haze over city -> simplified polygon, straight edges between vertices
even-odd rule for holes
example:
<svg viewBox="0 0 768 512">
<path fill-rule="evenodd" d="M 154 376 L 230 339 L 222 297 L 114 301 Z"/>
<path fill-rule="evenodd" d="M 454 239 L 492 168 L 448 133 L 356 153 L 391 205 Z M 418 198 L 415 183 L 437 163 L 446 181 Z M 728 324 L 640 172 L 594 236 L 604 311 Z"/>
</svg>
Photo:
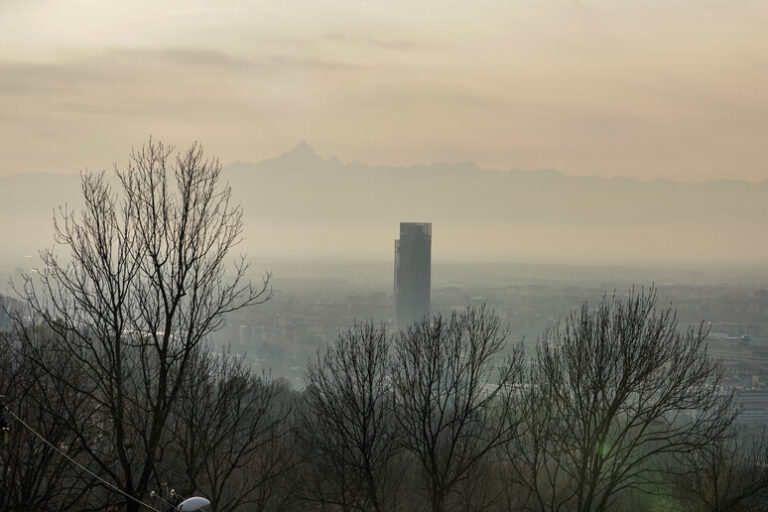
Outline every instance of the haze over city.
<svg viewBox="0 0 768 512">
<path fill-rule="evenodd" d="M 768 1 L 724 0 L 327 0 L 0 0 L 0 510 L 160 512 L 627 512 L 766 512 L 768 490 Z"/>
</svg>

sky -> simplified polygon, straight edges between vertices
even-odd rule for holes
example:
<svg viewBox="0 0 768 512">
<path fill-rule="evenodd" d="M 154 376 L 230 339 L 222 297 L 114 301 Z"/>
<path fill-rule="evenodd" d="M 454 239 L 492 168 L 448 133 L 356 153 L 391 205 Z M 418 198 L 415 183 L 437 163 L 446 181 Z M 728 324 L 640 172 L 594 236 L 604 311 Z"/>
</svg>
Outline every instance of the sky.
<svg viewBox="0 0 768 512">
<path fill-rule="evenodd" d="M 0 176 L 32 172 L 70 173 L 110 168 L 151 135 L 183 147 L 197 139 L 224 163 L 261 160 L 276 156 L 305 139 L 320 155 L 375 164 L 402 164 L 473 161 L 486 168 L 555 169 L 573 175 L 614 176 L 685 181 L 740 179 L 758 182 L 768 178 L 768 8 L 766 0 L 561 0 L 391 1 L 341 0 L 219 1 L 1 0 L 0 15 Z"/>
</svg>

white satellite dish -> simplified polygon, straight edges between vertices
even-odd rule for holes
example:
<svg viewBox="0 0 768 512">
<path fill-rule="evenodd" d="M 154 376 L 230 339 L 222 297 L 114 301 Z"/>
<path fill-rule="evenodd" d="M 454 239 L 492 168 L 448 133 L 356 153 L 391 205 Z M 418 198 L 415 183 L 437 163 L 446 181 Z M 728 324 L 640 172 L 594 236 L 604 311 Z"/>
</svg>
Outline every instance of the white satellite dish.
<svg viewBox="0 0 768 512">
<path fill-rule="evenodd" d="M 177 505 L 177 509 L 182 512 L 203 511 L 205 507 L 209 507 L 211 502 L 207 499 L 202 497 L 190 497 Z"/>
</svg>

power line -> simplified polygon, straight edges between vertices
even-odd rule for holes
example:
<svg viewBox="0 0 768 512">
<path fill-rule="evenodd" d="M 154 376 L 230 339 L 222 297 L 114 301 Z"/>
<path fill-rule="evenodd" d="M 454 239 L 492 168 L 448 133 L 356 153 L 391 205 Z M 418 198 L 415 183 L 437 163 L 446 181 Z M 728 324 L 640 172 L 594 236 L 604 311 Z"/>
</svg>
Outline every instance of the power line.
<svg viewBox="0 0 768 512">
<path fill-rule="evenodd" d="M 101 482 L 106 486 L 118 493 L 146 508 L 155 512 L 162 512 L 158 509 L 145 503 L 137 498 L 132 496 L 113 484 L 105 480 L 98 475 L 94 473 L 64 452 L 55 445 L 49 441 L 14 413 L 6 404 L 2 404 L 6 411 L 18 422 L 46 444 L 66 459 L 79 468 Z"/>
</svg>

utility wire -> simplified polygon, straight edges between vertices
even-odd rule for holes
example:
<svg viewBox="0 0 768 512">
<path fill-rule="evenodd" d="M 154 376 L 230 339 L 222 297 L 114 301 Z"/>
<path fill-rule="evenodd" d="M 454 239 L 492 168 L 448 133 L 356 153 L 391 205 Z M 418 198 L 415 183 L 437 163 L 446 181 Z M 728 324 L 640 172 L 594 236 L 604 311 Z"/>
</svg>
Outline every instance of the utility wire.
<svg viewBox="0 0 768 512">
<path fill-rule="evenodd" d="M 118 493 L 146 508 L 155 512 L 161 512 L 159 509 L 147 504 L 100 477 L 78 462 L 45 438 L 33 428 L 25 422 L 10 409 L 7 405 L 3 404 L 6 411 L 17 421 L 31 432 L 42 441 L 69 461 L 76 466 L 101 482 L 106 486 Z"/>
<path fill-rule="evenodd" d="M 179 508 L 158 495 L 154 495 L 155 498 L 161 501 L 171 508 L 173 510 L 178 512 Z M 180 499 L 184 500 L 183 496 L 180 496 Z M 173 489 L 171 495 L 174 496 Z"/>
</svg>

